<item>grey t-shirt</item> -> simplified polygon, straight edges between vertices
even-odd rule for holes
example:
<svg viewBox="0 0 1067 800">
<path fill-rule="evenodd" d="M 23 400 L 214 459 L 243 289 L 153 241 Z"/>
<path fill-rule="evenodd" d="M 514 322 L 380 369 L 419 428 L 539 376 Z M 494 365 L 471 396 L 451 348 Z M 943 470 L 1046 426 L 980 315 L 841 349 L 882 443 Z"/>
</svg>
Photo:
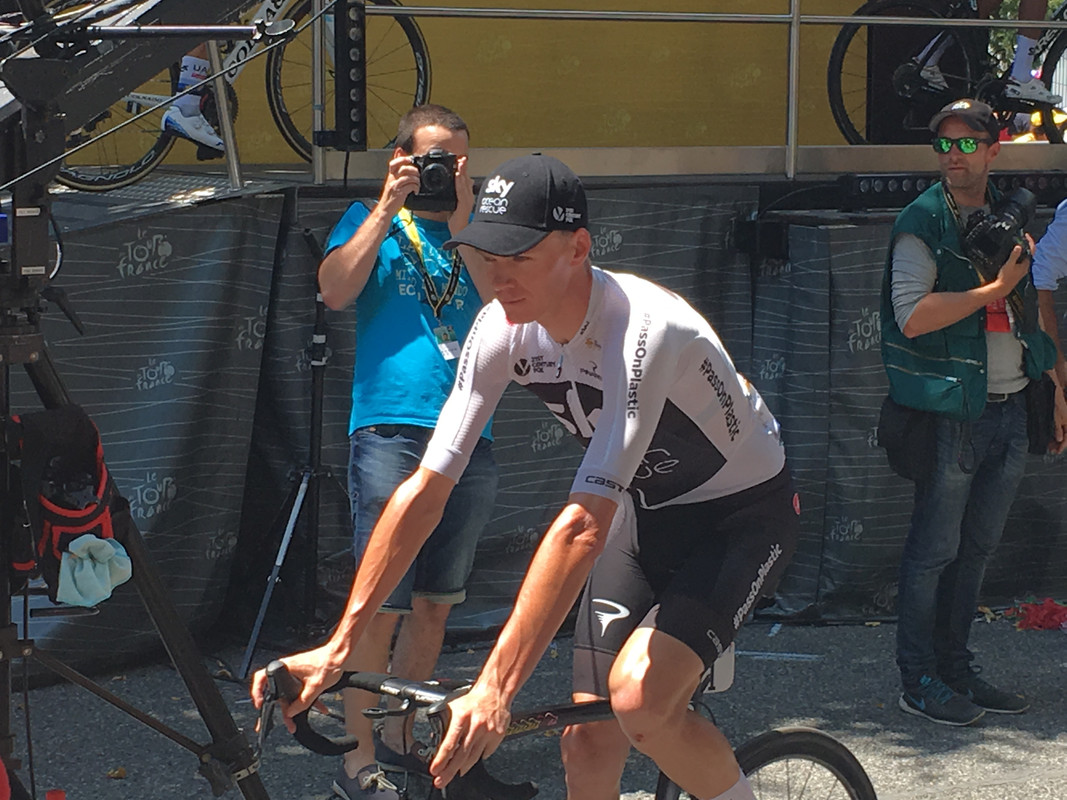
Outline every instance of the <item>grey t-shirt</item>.
<svg viewBox="0 0 1067 800">
<path fill-rule="evenodd" d="M 897 325 L 903 330 L 920 300 L 933 290 L 937 273 L 936 262 L 932 253 L 923 240 L 912 234 L 902 234 L 893 242 L 892 261 L 892 288 L 891 299 Z M 992 393 L 1014 393 L 1024 388 L 1029 381 L 1023 371 L 1023 355 L 1021 341 L 1011 332 L 987 332 L 988 370 L 987 390 Z M 968 207 L 959 207 L 964 220 L 976 209 Z"/>
</svg>

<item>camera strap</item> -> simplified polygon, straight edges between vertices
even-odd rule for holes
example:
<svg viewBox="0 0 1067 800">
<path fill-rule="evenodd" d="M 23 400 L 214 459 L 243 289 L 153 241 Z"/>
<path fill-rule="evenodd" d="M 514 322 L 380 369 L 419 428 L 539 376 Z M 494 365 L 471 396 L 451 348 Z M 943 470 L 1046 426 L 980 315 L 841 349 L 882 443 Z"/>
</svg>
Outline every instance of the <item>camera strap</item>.
<svg viewBox="0 0 1067 800">
<path fill-rule="evenodd" d="M 426 267 L 423 252 L 423 243 L 410 209 L 402 208 L 396 213 L 404 232 L 411 244 L 414 254 L 413 261 L 422 281 L 426 298 L 436 317 L 440 318 L 441 309 L 453 298 L 458 288 L 462 264 L 458 251 L 453 251 L 449 276 L 443 293 L 439 293 Z"/>
</svg>

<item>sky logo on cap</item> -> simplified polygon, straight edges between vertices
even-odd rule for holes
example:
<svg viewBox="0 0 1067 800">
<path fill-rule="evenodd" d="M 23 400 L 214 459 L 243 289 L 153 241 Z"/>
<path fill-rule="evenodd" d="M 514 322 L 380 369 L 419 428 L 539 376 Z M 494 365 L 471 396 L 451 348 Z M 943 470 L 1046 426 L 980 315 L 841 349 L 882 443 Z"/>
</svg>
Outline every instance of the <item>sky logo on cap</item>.
<svg viewBox="0 0 1067 800">
<path fill-rule="evenodd" d="M 478 209 L 478 213 L 484 215 L 502 215 L 507 213 L 509 203 L 507 196 L 515 184 L 515 180 L 509 181 L 498 175 L 488 181 L 482 190 Z"/>
<path fill-rule="evenodd" d="M 511 189 L 514 185 L 516 181 L 508 181 L 497 175 L 486 184 L 484 194 L 498 194 L 502 198 L 506 198 Z"/>
</svg>

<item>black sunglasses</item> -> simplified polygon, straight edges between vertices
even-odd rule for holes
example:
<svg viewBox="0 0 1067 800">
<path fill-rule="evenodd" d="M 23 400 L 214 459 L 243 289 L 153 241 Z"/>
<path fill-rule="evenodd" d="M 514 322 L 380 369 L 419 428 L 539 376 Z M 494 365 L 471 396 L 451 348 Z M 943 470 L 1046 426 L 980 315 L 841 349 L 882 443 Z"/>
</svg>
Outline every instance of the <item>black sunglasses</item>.
<svg viewBox="0 0 1067 800">
<path fill-rule="evenodd" d="M 932 142 L 932 146 L 935 151 L 940 154 L 949 154 L 954 143 L 962 154 L 973 154 L 978 148 L 978 144 L 984 144 L 991 145 L 995 140 L 987 138 L 969 137 L 952 138 L 951 137 L 935 137 Z"/>
</svg>

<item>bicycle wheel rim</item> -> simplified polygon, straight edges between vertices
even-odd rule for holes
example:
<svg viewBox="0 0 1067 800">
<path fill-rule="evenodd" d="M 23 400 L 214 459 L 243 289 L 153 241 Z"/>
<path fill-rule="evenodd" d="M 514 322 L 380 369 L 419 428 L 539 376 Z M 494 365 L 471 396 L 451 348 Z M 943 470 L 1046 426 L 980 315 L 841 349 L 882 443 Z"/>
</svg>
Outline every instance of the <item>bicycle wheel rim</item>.
<svg viewBox="0 0 1067 800">
<path fill-rule="evenodd" d="M 825 733 L 813 729 L 793 728 L 767 732 L 745 743 L 736 752 L 737 759 L 748 779 L 757 800 L 877 800 L 871 782 L 857 759 L 845 746 Z"/>
<path fill-rule="evenodd" d="M 141 179 L 158 165 L 167 155 L 174 143 L 174 136 L 162 132 L 162 117 L 168 108 L 167 104 L 133 122 L 128 121 L 161 99 L 171 96 L 177 91 L 179 66 L 174 64 L 131 92 L 77 130 L 68 134 L 67 150 L 103 134 L 107 135 L 76 152 L 71 152 L 62 163 L 57 178 L 58 182 L 71 188 L 87 191 L 105 191 L 129 185 Z"/>
<path fill-rule="evenodd" d="M 850 144 L 876 143 L 883 144 L 924 142 L 930 137 L 925 124 L 945 103 L 972 94 L 974 85 L 972 48 L 966 38 L 937 26 L 885 26 L 850 24 L 843 27 L 832 48 L 827 69 L 828 100 L 836 125 Z M 941 16 L 935 9 L 919 0 L 876 0 L 861 7 L 855 14 L 859 16 L 888 16 L 934 18 Z M 920 77 L 919 72 L 930 60 L 930 54 L 923 55 L 924 47 L 939 36 L 944 46 L 938 64 L 948 88 L 937 88 Z"/>
<path fill-rule="evenodd" d="M 419 28 L 412 18 L 368 15 L 366 35 L 367 83 L 367 135 L 369 147 L 387 147 L 395 137 L 398 120 L 412 107 L 428 102 L 431 85 L 430 65 L 425 41 Z M 266 73 L 268 102 L 276 124 L 289 145 L 305 160 L 310 160 L 312 131 L 311 60 L 312 29 L 310 25 L 296 37 L 268 54 Z M 325 74 L 325 128 L 334 128 L 334 98 L 332 68 L 328 45 Z M 288 15 L 299 27 L 310 16 L 311 0 L 304 0 Z M 376 5 L 396 5 L 379 0 Z"/>
</svg>

